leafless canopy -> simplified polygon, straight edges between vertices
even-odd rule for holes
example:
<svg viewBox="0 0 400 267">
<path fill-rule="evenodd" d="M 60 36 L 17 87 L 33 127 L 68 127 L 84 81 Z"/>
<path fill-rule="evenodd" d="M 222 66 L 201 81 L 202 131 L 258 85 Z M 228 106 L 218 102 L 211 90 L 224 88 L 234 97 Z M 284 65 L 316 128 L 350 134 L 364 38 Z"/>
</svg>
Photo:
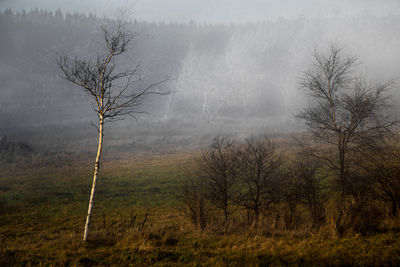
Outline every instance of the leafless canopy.
<svg viewBox="0 0 400 267">
<path fill-rule="evenodd" d="M 369 182 L 373 187 L 374 197 L 385 201 L 391 203 L 392 212 L 392 216 L 397 216 L 400 208 L 400 143 L 399 136 L 393 136 L 390 138 L 386 138 L 381 150 L 368 150 L 367 153 L 368 160 L 360 163 L 360 165 L 364 171 L 364 175 L 369 178 Z"/>
<path fill-rule="evenodd" d="M 105 53 L 98 54 L 95 60 L 91 60 L 79 58 L 71 59 L 66 56 L 59 56 L 57 60 L 57 64 L 62 71 L 65 79 L 81 87 L 91 96 L 95 103 L 94 108 L 100 117 L 103 118 L 104 122 L 122 119 L 124 115 L 129 115 L 133 117 L 139 113 L 145 113 L 139 109 L 145 96 L 151 94 L 159 94 L 164 95 L 170 93 L 157 90 L 157 86 L 165 82 L 166 80 L 159 81 L 143 88 L 138 88 L 137 83 L 141 80 L 139 72 L 139 64 L 132 69 L 121 71 L 117 70 L 117 66 L 115 60 L 126 51 L 134 35 L 129 32 L 126 26 L 123 22 L 118 22 L 110 27 L 102 26 L 101 28 L 106 46 Z"/>
<path fill-rule="evenodd" d="M 360 145 L 373 145 L 375 141 L 390 132 L 390 128 L 395 122 L 385 119 L 385 112 L 389 106 L 387 103 L 386 92 L 392 85 L 392 81 L 377 85 L 369 85 L 364 78 L 355 76 L 355 67 L 359 64 L 356 56 L 345 56 L 343 50 L 332 44 L 327 54 L 314 53 L 314 63 L 304 74 L 300 84 L 308 93 L 311 101 L 309 106 L 298 115 L 305 121 L 314 138 L 337 150 L 335 158 L 324 155 L 319 156 L 326 160 L 332 168 L 338 171 L 343 194 L 348 181 L 349 159 L 348 154 Z"/>
<path fill-rule="evenodd" d="M 129 44 L 133 37 L 127 29 L 125 24 L 121 21 L 118 21 L 114 24 L 101 27 L 106 48 L 104 53 L 99 53 L 94 60 L 89 60 L 77 58 L 71 60 L 65 56 L 61 56 L 57 59 L 57 63 L 63 74 L 65 79 L 84 89 L 92 99 L 94 103 L 94 109 L 98 115 L 99 123 L 98 131 L 99 137 L 97 154 L 95 164 L 92 188 L 89 201 L 88 212 L 85 225 L 83 240 L 86 241 L 88 237 L 92 215 L 96 184 L 99 174 L 103 142 L 104 128 L 104 124 L 109 121 L 123 119 L 125 115 L 129 115 L 133 117 L 139 113 L 144 113 L 139 109 L 145 96 L 152 94 L 168 94 L 169 92 L 160 92 L 156 90 L 158 85 L 166 81 L 165 80 L 150 85 L 144 88 L 138 88 L 137 83 L 140 79 L 137 65 L 135 68 L 122 71 L 117 68 L 116 58 L 126 52 Z"/>
<path fill-rule="evenodd" d="M 210 147 L 203 151 L 202 159 L 199 163 L 199 166 L 208 189 L 208 196 L 213 205 L 224 212 L 225 225 L 227 226 L 228 218 L 233 211 L 233 202 L 240 196 L 240 188 L 237 187 L 237 144 L 232 138 L 217 136 L 213 141 Z"/>
<path fill-rule="evenodd" d="M 253 213 L 253 224 L 258 225 L 259 216 L 263 209 L 267 209 L 275 199 L 277 190 L 277 171 L 281 164 L 281 158 L 277 154 L 275 146 L 268 137 L 265 137 L 261 140 L 247 139 L 240 152 L 238 162 L 240 162 L 240 174 L 241 186 L 245 189 L 239 204 L 247 210 Z"/>
<path fill-rule="evenodd" d="M 386 100 L 385 94 L 394 82 L 390 81 L 379 85 L 369 86 L 363 77 L 355 77 L 354 68 L 358 64 L 357 57 L 353 56 L 348 57 L 344 56 L 342 49 L 332 44 L 328 55 L 322 55 L 317 52 L 314 55 L 315 62 L 313 66 L 305 72 L 300 84 L 305 89 L 312 98 L 312 103 L 298 116 L 303 118 L 315 136 L 327 142 L 336 144 L 336 138 L 331 139 L 332 134 L 336 137 L 338 133 L 344 143 L 349 142 L 351 138 L 360 140 L 370 136 L 374 136 L 388 129 L 392 122 L 386 122 L 382 117 L 382 111 L 388 107 Z"/>
</svg>

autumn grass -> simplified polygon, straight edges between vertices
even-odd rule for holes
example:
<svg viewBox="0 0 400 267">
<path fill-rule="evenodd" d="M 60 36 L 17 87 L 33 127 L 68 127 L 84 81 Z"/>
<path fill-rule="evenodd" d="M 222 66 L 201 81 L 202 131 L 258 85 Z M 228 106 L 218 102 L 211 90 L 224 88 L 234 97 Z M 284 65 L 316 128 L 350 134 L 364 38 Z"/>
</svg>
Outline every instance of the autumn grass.
<svg viewBox="0 0 400 267">
<path fill-rule="evenodd" d="M 137 155 L 125 154 L 105 159 L 96 192 L 94 216 L 89 242 L 85 243 L 81 241 L 91 181 L 92 166 L 91 157 L 80 155 L 65 155 L 60 157 L 41 159 L 35 159 L 32 163 L 23 165 L 13 164 L 4 165 L 0 170 L 0 266 L 35 266 L 39 265 L 52 266 L 133 266 L 287 266 L 358 265 L 395 266 L 400 264 L 400 233 L 394 231 L 372 234 L 366 236 L 354 234 L 340 238 L 334 235 L 327 229 L 322 229 L 318 232 L 286 232 L 257 236 L 247 233 L 226 235 L 220 235 L 210 232 L 201 233 L 191 226 L 177 209 L 179 186 L 192 167 L 193 159 L 199 152 L 193 151 L 182 153 L 157 155 L 147 154 Z"/>
</svg>

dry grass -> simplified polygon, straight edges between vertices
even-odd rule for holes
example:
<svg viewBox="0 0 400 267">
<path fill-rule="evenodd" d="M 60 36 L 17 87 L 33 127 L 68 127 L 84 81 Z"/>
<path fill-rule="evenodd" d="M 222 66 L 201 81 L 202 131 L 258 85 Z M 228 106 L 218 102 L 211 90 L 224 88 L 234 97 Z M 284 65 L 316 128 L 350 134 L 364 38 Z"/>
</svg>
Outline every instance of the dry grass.
<svg viewBox="0 0 400 267">
<path fill-rule="evenodd" d="M 119 159 L 107 159 L 103 167 L 96 198 L 93 224 L 89 242 L 85 243 L 81 241 L 91 178 L 91 160 L 81 156 L 70 161 L 68 155 L 51 160 L 39 160 L 35 163 L 23 167 L 16 165 L 6 165 L 0 171 L 0 266 L 93 266 L 149 266 L 253 266 L 356 265 L 363 266 L 368 265 L 395 266 L 400 264 L 400 233 L 392 230 L 399 225 L 398 219 L 388 220 L 382 223 L 383 232 L 365 236 L 353 234 L 338 238 L 330 226 L 322 227 L 319 232 L 301 231 L 281 231 L 256 235 L 250 232 L 237 233 L 222 235 L 211 231 L 201 232 L 192 227 L 176 208 L 179 185 L 191 167 L 193 157 L 197 152 L 157 155 L 121 155 Z M 148 215 L 145 224 L 143 222 L 146 212 Z"/>
</svg>

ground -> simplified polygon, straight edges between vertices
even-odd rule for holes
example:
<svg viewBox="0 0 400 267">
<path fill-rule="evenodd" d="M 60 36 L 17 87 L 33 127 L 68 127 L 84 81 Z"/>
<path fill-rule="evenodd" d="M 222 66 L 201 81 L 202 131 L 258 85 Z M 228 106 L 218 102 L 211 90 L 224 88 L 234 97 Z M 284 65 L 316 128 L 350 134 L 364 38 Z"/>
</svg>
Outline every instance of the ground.
<svg viewBox="0 0 400 267">
<path fill-rule="evenodd" d="M 82 242 L 84 224 L 92 178 L 93 155 L 57 154 L 34 158 L 24 162 L 4 163 L 0 169 L 0 266 L 44 265 L 49 266 L 108 266 L 112 265 L 119 266 L 249 266 L 360 265 L 400 266 L 400 232 L 394 231 L 362 235 L 356 233 L 341 237 L 334 235 L 331 231 L 323 229 L 317 233 L 289 231 L 266 235 L 256 235 L 249 233 L 226 235 L 199 231 L 188 222 L 179 209 L 179 187 L 189 172 L 199 151 L 190 150 L 184 152 L 157 154 L 145 153 L 137 154 L 127 153 L 104 158 L 95 198 L 94 216 L 89 242 Z"/>
</svg>

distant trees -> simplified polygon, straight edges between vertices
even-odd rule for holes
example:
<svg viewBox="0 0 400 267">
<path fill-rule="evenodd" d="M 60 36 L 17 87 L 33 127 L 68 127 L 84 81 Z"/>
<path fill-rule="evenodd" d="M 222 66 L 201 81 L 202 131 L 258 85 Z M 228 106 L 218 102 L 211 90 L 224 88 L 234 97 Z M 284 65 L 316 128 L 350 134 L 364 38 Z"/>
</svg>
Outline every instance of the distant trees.
<svg viewBox="0 0 400 267">
<path fill-rule="evenodd" d="M 335 45 L 331 45 L 327 53 L 320 53 L 316 51 L 314 55 L 314 62 L 304 74 L 300 84 L 310 97 L 310 104 L 299 115 L 305 122 L 315 141 L 323 144 L 315 149 L 312 154 L 322 160 L 333 170 L 338 173 L 336 181 L 342 196 L 349 195 L 355 196 L 358 192 L 352 183 L 350 175 L 351 163 L 357 150 L 361 146 L 372 146 L 389 131 L 393 123 L 384 119 L 383 112 L 387 106 L 385 92 L 393 85 L 391 81 L 377 85 L 371 85 L 363 78 L 355 75 L 355 67 L 359 64 L 356 56 L 345 56 L 343 49 Z M 326 152 L 326 147 L 330 149 L 330 153 Z"/>
<path fill-rule="evenodd" d="M 97 129 L 99 134 L 98 147 L 94 170 L 94 175 L 83 239 L 87 241 L 92 213 L 95 190 L 100 168 L 103 143 L 104 129 L 104 125 L 108 122 L 124 119 L 125 114 L 134 117 L 136 114 L 145 112 L 140 108 L 145 97 L 151 94 L 168 94 L 156 90 L 156 87 L 166 80 L 156 83 L 143 88 L 137 88 L 136 84 L 140 79 L 137 65 L 134 69 L 121 70 L 115 60 L 126 52 L 133 37 L 122 21 L 117 21 L 106 26 L 102 26 L 103 38 L 105 46 L 105 51 L 100 53 L 93 59 L 75 58 L 71 60 L 66 56 L 60 56 L 56 61 L 66 80 L 82 88 L 92 100 L 94 109 L 97 115 L 99 124 Z"/>
<path fill-rule="evenodd" d="M 2 161 L 7 162 L 12 162 L 17 160 L 15 159 L 22 158 L 31 156 L 35 153 L 34 152 L 33 148 L 28 143 L 24 142 L 20 142 L 12 141 L 8 140 L 7 136 L 3 135 L 5 136 L 0 137 L 0 164 Z"/>
<path fill-rule="evenodd" d="M 178 94 L 170 95 L 169 107 L 165 107 L 168 98 L 150 100 L 146 109 L 152 113 L 152 118 L 157 120 L 165 116 L 165 109 L 168 109 L 168 119 L 193 121 L 201 116 L 209 117 L 212 122 L 242 123 L 239 119 L 245 114 L 251 126 L 254 117 L 260 118 L 271 117 L 270 123 L 275 126 L 276 121 L 286 127 L 286 122 L 279 119 L 286 113 L 289 117 L 302 99 L 296 88 L 296 78 L 299 73 L 299 67 L 309 55 L 306 51 L 316 31 L 327 31 L 329 19 L 307 20 L 302 19 L 286 20 L 271 24 L 267 27 L 261 23 L 248 25 L 211 25 L 140 22 L 129 24 L 143 34 L 143 38 L 135 40 L 135 46 L 128 50 L 121 61 L 127 62 L 129 57 L 143 61 L 141 68 L 150 80 L 155 80 L 167 73 L 176 78 Z M 56 79 L 54 65 L 48 53 L 65 50 L 83 54 L 87 51 L 96 51 L 99 42 L 93 41 L 99 24 L 106 23 L 106 20 L 92 16 L 35 10 L 21 13 L 2 10 L 0 14 L 0 60 L 3 93 L 0 99 L 1 108 L 6 114 L 0 118 L 2 126 L 28 127 L 32 124 L 52 125 L 60 123 L 62 117 L 75 124 L 89 119 L 86 105 L 79 105 L 85 101 L 78 91 L 72 93 Z M 380 72 L 395 75 L 397 63 L 395 56 L 400 40 L 392 40 L 397 33 L 395 28 L 386 25 L 400 23 L 400 19 L 394 16 L 374 18 L 363 16 L 356 18 L 348 18 L 340 21 L 338 25 L 348 36 L 356 36 L 351 44 L 357 47 L 359 41 L 378 34 L 382 38 L 371 40 L 371 46 L 360 45 L 360 54 L 372 55 L 365 59 L 371 62 L 371 67 L 380 66 Z M 369 51 L 373 48 L 386 52 L 377 58 Z M 62 131 L 70 137 L 76 137 L 77 131 Z M 368 31 L 358 31 L 365 23 L 369 24 Z M 56 134 L 45 131 L 47 141 Z M 330 39 L 335 32 L 323 36 L 323 40 Z M 84 139 L 74 138 L 80 145 L 86 143 Z M 287 36 L 295 38 L 297 42 L 288 42 Z M 80 132 L 88 130 L 89 126 L 80 128 Z M 192 53 L 189 47 L 192 42 L 194 49 Z M 75 112 L 70 112 L 72 105 Z M 389 64 L 381 64 L 382 60 Z M 83 114 L 79 118 L 76 114 Z"/>
</svg>

